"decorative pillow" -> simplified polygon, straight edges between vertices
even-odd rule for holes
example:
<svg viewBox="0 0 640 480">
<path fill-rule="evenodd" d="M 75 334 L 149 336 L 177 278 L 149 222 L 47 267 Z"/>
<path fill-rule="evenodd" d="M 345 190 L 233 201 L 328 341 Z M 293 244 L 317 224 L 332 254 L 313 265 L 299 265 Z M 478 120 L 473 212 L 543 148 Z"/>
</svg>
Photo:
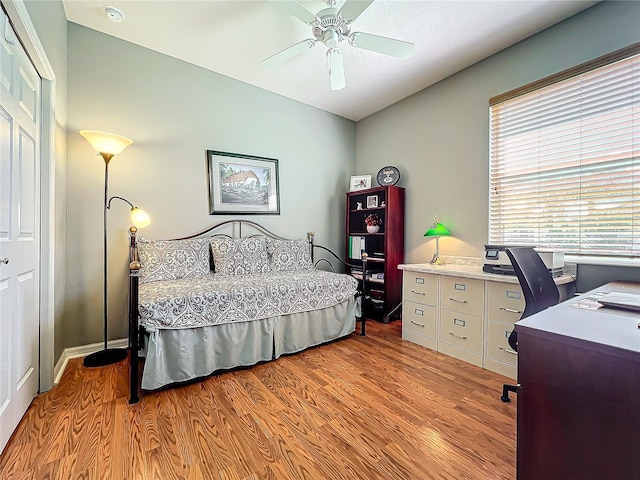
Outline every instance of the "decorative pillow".
<svg viewBox="0 0 640 480">
<path fill-rule="evenodd" d="M 140 275 L 142 283 L 164 280 L 174 280 L 184 278 L 194 278 L 206 276 L 210 273 L 209 239 L 169 240 L 156 241 L 142 238 L 137 238 L 138 252 L 141 265 Z"/>
<path fill-rule="evenodd" d="M 237 239 L 225 238 L 214 238 L 210 240 L 213 256 L 216 274 L 227 275 L 243 275 L 250 274 L 267 273 L 271 271 L 268 260 L 265 237 L 263 236 L 250 237 Z"/>
<path fill-rule="evenodd" d="M 285 240 L 267 239 L 267 251 L 270 257 L 271 263 L 271 267 L 273 271 L 290 271 L 312 269 L 313 267 L 310 251 L 310 246 L 308 242 L 304 240 Z"/>
</svg>

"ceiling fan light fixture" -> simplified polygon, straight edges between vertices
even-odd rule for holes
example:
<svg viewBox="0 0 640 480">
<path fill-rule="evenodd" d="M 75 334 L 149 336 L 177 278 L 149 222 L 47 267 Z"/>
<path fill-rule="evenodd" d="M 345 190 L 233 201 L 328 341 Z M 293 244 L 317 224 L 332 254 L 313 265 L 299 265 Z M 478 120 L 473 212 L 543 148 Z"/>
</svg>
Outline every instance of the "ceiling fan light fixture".
<svg viewBox="0 0 640 480">
<path fill-rule="evenodd" d="M 336 46 L 339 42 L 341 40 L 340 36 L 335 30 L 331 29 L 329 29 L 324 33 L 323 38 L 323 42 L 327 47 L 332 48 Z"/>
</svg>

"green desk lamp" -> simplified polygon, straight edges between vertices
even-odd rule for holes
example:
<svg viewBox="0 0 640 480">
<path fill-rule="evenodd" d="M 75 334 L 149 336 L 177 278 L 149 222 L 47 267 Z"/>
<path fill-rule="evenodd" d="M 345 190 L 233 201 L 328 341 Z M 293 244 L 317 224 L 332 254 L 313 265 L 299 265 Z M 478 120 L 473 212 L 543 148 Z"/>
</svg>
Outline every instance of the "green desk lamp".
<svg viewBox="0 0 640 480">
<path fill-rule="evenodd" d="M 436 241 L 436 249 L 430 263 L 440 265 L 443 263 L 439 257 L 439 236 L 449 236 L 451 235 L 448 229 L 443 225 L 439 221 L 439 217 L 436 215 L 434 218 L 434 222 L 430 229 L 423 235 L 426 237 L 435 237 Z"/>
</svg>

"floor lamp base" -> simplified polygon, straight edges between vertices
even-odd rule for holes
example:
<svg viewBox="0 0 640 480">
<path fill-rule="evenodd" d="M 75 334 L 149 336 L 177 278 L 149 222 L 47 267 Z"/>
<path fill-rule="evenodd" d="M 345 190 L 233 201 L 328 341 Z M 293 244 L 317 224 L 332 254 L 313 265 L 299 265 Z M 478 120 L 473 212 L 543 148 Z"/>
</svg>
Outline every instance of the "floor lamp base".
<svg viewBox="0 0 640 480">
<path fill-rule="evenodd" d="M 127 349 L 105 349 L 86 356 L 83 363 L 86 368 L 99 367 L 108 365 L 122 361 L 127 357 Z"/>
</svg>

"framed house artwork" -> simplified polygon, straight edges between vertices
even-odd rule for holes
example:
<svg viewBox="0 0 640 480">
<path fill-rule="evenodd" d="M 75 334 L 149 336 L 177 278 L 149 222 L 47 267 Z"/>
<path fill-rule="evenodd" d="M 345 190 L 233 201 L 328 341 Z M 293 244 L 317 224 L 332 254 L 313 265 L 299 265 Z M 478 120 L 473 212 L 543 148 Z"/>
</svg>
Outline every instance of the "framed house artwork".
<svg viewBox="0 0 640 480">
<path fill-rule="evenodd" d="M 249 155 L 206 150 L 210 214 L 280 214 L 279 201 L 278 159 L 274 159 Z"/>
</svg>

